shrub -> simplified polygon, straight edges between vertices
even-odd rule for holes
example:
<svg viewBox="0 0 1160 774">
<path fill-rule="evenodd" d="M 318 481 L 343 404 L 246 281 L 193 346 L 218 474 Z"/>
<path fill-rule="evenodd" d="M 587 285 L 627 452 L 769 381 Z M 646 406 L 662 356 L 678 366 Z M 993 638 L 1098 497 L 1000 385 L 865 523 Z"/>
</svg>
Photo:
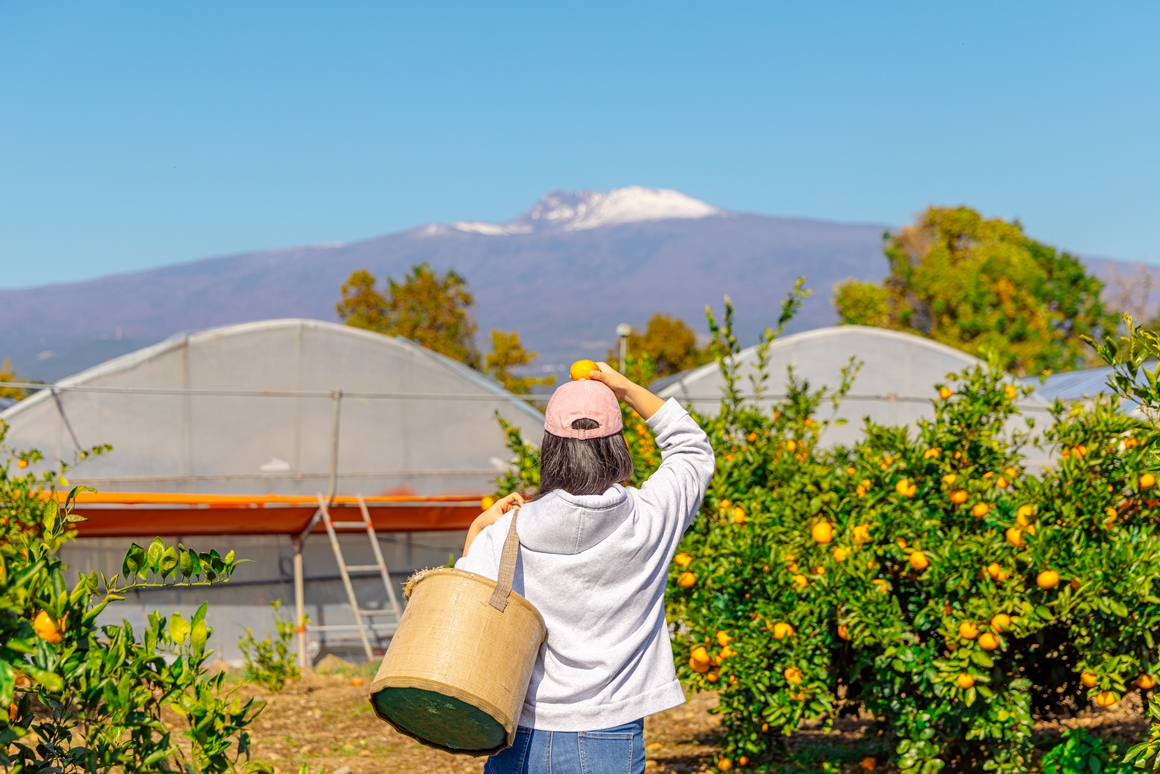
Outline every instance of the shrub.
<svg viewBox="0 0 1160 774">
<path fill-rule="evenodd" d="M 245 679 L 258 683 L 272 691 L 281 691 L 288 680 L 297 680 L 300 676 L 300 671 L 296 663 L 297 654 L 292 651 L 295 629 L 294 623 L 280 613 L 281 601 L 277 600 L 270 605 L 274 611 L 276 635 L 273 640 L 268 636 L 262 641 L 255 640 L 251 629 L 247 627 L 245 635 L 238 641 L 245 661 Z"/>
<path fill-rule="evenodd" d="M 189 619 L 152 613 L 141 633 L 128 624 L 97 626 L 97 615 L 131 589 L 164 586 L 202 586 L 229 580 L 238 562 L 232 554 L 199 553 L 155 539 L 147 548 L 134 544 L 126 555 L 121 576 L 82 575 L 70 590 L 57 551 L 72 535 L 68 526 L 81 518 L 72 511 L 78 487 L 59 500 L 54 486 L 64 480 L 60 472 L 29 474 L 27 462 L 40 459 L 36 452 L 25 452 L 0 465 L 0 709 L 0 765 L 10 772 L 186 771 L 217 772 L 269 769 L 249 762 L 248 727 L 263 705 L 242 699 L 223 686 L 224 672 L 210 677 L 203 665 L 210 654 L 205 647 L 211 632 L 205 621 L 205 604 Z M 183 749 L 161 718 L 166 707 L 185 719 L 188 749 Z"/>
<path fill-rule="evenodd" d="M 1154 633 L 1160 618 L 1160 601 L 1153 584 L 1160 571 L 1154 463 L 1160 440 L 1154 427 L 1120 412 L 1114 400 L 1100 400 L 1085 408 L 1055 405 L 1045 429 L 1021 416 L 1016 401 L 1029 390 L 1012 384 L 996 365 L 970 368 L 935 387 L 933 418 L 914 428 L 866 424 L 862 440 L 850 448 L 819 449 L 827 403 L 836 406 L 856 375 L 855 363 L 843 371 L 837 391 L 813 389 L 790 374 L 785 399 L 742 400 L 729 304 L 722 325 L 710 320 L 726 390 L 718 416 L 698 417 L 717 453 L 717 471 L 671 571 L 667 616 L 678 625 L 674 646 L 680 676 L 689 687 L 718 690 L 725 750 L 720 767 L 768 769 L 783 739 L 809 720 L 824 723 L 866 709 L 900 771 L 928 774 L 942 769 L 1022 772 L 1032 765 L 1032 723 L 1093 704 L 1117 704 L 1128 690 L 1149 691 L 1160 668 Z M 1058 465 L 1039 472 L 1025 469 L 1023 449 L 1033 441 L 1058 452 Z M 769 333 L 759 348 L 753 386 L 759 396 L 765 389 Z"/>
<path fill-rule="evenodd" d="M 1043 774 L 1128 774 L 1134 770 L 1133 765 L 1121 761 L 1123 751 L 1119 746 L 1087 733 L 1084 729 L 1079 728 L 1064 732 L 1061 742 L 1050 750 L 1042 759 Z"/>
</svg>

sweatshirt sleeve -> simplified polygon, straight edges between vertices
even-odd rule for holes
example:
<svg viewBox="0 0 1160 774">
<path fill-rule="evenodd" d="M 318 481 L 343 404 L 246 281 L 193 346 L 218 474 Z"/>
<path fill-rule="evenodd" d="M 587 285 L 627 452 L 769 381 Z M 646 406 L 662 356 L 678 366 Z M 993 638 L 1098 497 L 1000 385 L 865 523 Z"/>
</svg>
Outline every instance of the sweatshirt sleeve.
<svg viewBox="0 0 1160 774">
<path fill-rule="evenodd" d="M 483 529 L 472 543 L 467 555 L 462 557 L 455 562 L 455 568 L 477 574 L 493 580 L 498 579 L 498 570 L 503 544 L 512 518 L 506 514 L 493 524 Z"/>
<path fill-rule="evenodd" d="M 661 451 L 662 465 L 640 488 L 641 499 L 648 505 L 663 513 L 666 520 L 674 521 L 683 534 L 697 512 L 715 468 L 714 454 L 706 434 L 679 403 L 671 398 L 646 422 L 656 434 L 656 441 Z"/>
</svg>

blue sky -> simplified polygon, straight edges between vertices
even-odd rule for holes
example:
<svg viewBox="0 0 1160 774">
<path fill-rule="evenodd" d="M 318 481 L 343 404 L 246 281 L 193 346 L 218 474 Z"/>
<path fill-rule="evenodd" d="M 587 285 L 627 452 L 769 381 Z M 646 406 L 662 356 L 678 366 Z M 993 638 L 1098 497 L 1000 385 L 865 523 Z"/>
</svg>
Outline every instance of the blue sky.
<svg viewBox="0 0 1160 774">
<path fill-rule="evenodd" d="M 1160 262 L 1160 3 L 651 3 L 292 3 L 28 3 L 0 0 L 0 288 L 63 282 L 252 249 L 365 238 L 433 221 L 511 219 L 551 188 L 604 190 L 628 184 L 673 188 L 729 210 L 900 225 L 928 203 L 969 204 L 992 216 L 1018 217 L 1034 236 L 1078 253 Z"/>
</svg>

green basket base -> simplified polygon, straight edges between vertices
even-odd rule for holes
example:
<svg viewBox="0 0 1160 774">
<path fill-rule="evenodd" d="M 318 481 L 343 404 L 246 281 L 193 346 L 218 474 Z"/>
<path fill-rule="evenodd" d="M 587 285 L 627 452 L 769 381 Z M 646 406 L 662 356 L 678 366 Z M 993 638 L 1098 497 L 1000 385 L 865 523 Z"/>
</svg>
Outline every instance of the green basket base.
<svg viewBox="0 0 1160 774">
<path fill-rule="evenodd" d="M 458 699 L 432 691 L 415 688 L 390 687 L 379 690 L 372 698 L 381 715 L 420 739 L 440 747 L 467 752 L 496 750 L 506 745 L 507 734 L 501 724 L 485 712 Z"/>
</svg>

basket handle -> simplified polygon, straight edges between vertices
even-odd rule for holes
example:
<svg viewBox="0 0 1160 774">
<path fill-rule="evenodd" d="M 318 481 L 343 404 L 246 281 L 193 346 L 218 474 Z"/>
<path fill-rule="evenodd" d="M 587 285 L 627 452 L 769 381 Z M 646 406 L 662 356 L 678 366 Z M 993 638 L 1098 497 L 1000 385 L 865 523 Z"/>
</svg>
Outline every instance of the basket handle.
<svg viewBox="0 0 1160 774">
<path fill-rule="evenodd" d="M 518 512 L 518 507 L 512 510 L 512 520 L 503 547 L 499 568 L 497 582 L 489 603 L 500 612 L 504 611 L 508 603 L 508 597 L 512 589 L 519 550 L 519 540 L 516 528 L 516 523 Z"/>
</svg>

